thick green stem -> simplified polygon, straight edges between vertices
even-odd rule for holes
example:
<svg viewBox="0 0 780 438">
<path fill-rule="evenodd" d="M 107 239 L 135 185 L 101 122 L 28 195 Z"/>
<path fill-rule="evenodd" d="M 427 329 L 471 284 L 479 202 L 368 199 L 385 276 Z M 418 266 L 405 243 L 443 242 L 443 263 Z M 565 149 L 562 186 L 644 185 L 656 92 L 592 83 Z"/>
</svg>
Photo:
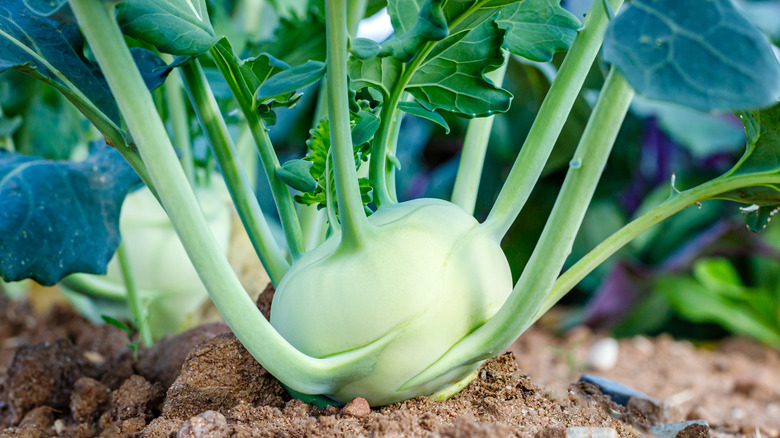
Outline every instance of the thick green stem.
<svg viewBox="0 0 780 438">
<path fill-rule="evenodd" d="M 123 241 L 117 248 L 117 256 L 126 290 L 126 298 L 134 319 L 133 324 L 137 330 L 142 343 L 145 347 L 149 347 L 153 345 L 153 340 L 147 317 L 147 313 L 141 299 L 128 253 L 127 252 Z"/>
<path fill-rule="evenodd" d="M 466 363 L 471 363 L 491 357 L 510 345 L 523 331 L 529 327 L 533 317 L 550 291 L 571 249 L 576 236 L 633 96 L 634 92 L 621 75 L 614 68 L 609 75 L 580 141 L 558 197 L 546 225 L 530 259 L 510 296 L 496 315 L 478 329 L 457 344 L 428 369 L 405 384 L 404 389 L 430 377 L 444 374 L 453 367 Z"/>
<path fill-rule="evenodd" d="M 289 266 L 281 250 L 277 245 L 248 178 L 240 162 L 239 156 L 201 66 L 196 59 L 180 68 L 191 101 L 200 121 L 201 125 L 209 140 L 230 193 L 248 236 L 273 283 L 278 285 Z"/>
<path fill-rule="evenodd" d="M 780 176 L 776 175 L 743 175 L 727 177 L 721 177 L 675 195 L 626 225 L 602 242 L 587 254 L 557 279 L 552 289 L 539 310 L 533 318 L 532 323 L 537 320 L 587 275 L 625 245 L 657 224 L 688 207 L 705 200 L 711 199 L 723 193 L 744 187 L 759 186 L 773 184 L 780 184 Z"/>
<path fill-rule="evenodd" d="M 188 179 L 190 184 L 194 185 L 196 181 L 195 168 L 189 128 L 189 119 L 186 106 L 180 77 L 177 72 L 172 72 L 164 85 L 165 103 L 168 111 L 169 119 L 173 129 L 173 139 L 176 148 L 180 155 L 180 162 Z M 166 62 L 170 63 L 172 59 L 168 54 Z"/>
<path fill-rule="evenodd" d="M 545 98 L 520 152 L 500 193 L 485 223 L 489 232 L 498 238 L 503 238 L 522 209 L 540 176 L 558 138 L 602 43 L 610 19 L 603 0 L 594 1 L 588 12 L 581 31 L 575 40 Z M 616 11 L 624 0 L 608 0 Z"/>
<path fill-rule="evenodd" d="M 473 215 L 475 207 L 485 158 L 495 116 L 491 116 L 473 119 L 469 123 L 463 146 L 458 170 L 451 201 Z M 505 60 L 503 65 L 498 69 L 485 75 L 495 84 L 500 87 L 503 82 L 508 64 L 509 56 L 505 53 Z"/>
<path fill-rule="evenodd" d="M 327 96 L 332 158 L 335 177 L 335 186 L 340 220 L 342 228 L 341 244 L 351 246 L 360 244 L 369 225 L 364 210 L 355 167 L 352 142 L 348 101 L 347 50 L 348 39 L 347 20 L 347 0 L 329 0 L 326 4 L 327 30 Z"/>
<path fill-rule="evenodd" d="M 322 359 L 311 358 L 295 349 L 272 328 L 246 293 L 210 231 L 208 224 L 187 181 L 159 115 L 155 112 L 154 103 L 135 64 L 116 21 L 112 4 L 101 0 L 71 0 L 70 5 L 101 68 L 123 116 L 136 141 L 141 155 L 158 190 L 159 197 L 192 262 L 220 312 L 238 338 L 253 356 L 271 373 L 296 390 L 310 394 L 331 393 L 344 381 L 368 374 L 372 371 L 378 353 L 392 337 L 356 350 Z"/>
<path fill-rule="evenodd" d="M 296 260 L 304 252 L 302 232 L 291 194 L 287 185 L 276 175 L 276 170 L 281 166 L 272 144 L 266 127 L 253 107 L 253 90 L 250 91 L 242 75 L 237 59 L 232 52 L 226 53 L 217 45 L 211 49 L 210 53 L 222 75 L 225 79 L 246 119 L 250 131 L 254 139 L 264 171 L 269 183 L 292 259 Z"/>
</svg>

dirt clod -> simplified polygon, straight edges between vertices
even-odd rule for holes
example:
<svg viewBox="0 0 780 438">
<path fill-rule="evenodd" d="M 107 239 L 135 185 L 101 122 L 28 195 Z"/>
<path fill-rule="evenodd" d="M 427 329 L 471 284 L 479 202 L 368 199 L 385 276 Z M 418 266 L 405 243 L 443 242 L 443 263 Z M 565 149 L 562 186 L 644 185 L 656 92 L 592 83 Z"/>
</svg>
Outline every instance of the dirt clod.
<svg viewBox="0 0 780 438">
<path fill-rule="evenodd" d="M 70 402 L 70 408 L 73 419 L 80 422 L 89 422 L 93 421 L 98 417 L 100 412 L 98 409 L 104 405 L 108 398 L 110 391 L 106 386 L 94 379 L 87 377 L 83 377 L 78 380 L 74 384 Z"/>
<path fill-rule="evenodd" d="M 206 411 L 184 422 L 178 432 L 175 438 L 225 438 L 229 436 L 229 428 L 225 416 L 218 412 L 212 411 Z"/>
<path fill-rule="evenodd" d="M 700 424 L 691 424 L 685 428 L 676 435 L 676 438 L 710 438 L 710 430 L 707 426 Z"/>
<path fill-rule="evenodd" d="M 346 415 L 351 416 L 358 418 L 362 418 L 369 415 L 371 411 L 369 404 L 366 399 L 360 397 L 356 397 L 344 406 L 341 411 L 342 415 Z"/>
<path fill-rule="evenodd" d="M 265 371 L 243 347 L 231 332 L 218 336 L 197 346 L 189 355 L 182 366 L 181 373 L 168 391 L 163 407 L 163 416 L 167 418 L 176 418 L 184 420 L 208 410 L 218 411 L 224 415 L 242 400 L 253 405 L 268 405 L 282 407 L 289 398 L 278 381 Z"/>
<path fill-rule="evenodd" d="M 70 399 L 70 392 L 75 380 L 83 376 L 95 375 L 94 369 L 69 340 L 61 340 L 51 344 L 47 343 L 19 347 L 8 369 L 0 398 L 9 407 L 5 422 L 12 424 L 18 423 L 30 409 L 42 406 L 58 409 L 67 409 Z"/>
</svg>

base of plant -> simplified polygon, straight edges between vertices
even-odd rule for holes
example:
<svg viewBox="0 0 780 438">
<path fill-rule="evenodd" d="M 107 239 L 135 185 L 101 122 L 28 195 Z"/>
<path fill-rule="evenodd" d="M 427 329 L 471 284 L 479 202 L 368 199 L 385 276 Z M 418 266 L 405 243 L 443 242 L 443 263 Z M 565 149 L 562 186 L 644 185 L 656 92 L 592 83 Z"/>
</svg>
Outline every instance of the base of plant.
<svg viewBox="0 0 780 438">
<path fill-rule="evenodd" d="M 429 398 L 434 401 L 443 401 L 448 399 L 458 393 L 471 383 L 476 377 L 478 373 L 479 369 L 478 369 L 463 379 L 452 385 L 442 390 L 430 395 Z"/>
</svg>

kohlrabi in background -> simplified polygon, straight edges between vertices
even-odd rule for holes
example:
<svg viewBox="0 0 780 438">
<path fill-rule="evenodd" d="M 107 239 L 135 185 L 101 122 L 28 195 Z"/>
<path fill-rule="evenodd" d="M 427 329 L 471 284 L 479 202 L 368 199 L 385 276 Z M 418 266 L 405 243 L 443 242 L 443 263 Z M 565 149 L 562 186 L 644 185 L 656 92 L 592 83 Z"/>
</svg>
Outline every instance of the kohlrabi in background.
<svg viewBox="0 0 780 438">
<path fill-rule="evenodd" d="M 307 10 L 321 11 L 327 35 L 325 61 L 284 44 L 289 22 L 268 46 L 286 47 L 291 58 L 244 51 L 212 30 L 205 0 L 127 1 L 70 0 L 68 4 L 100 68 L 98 82 L 110 91 L 103 106 L 119 109 L 117 119 L 101 111 L 90 92 L 71 98 L 133 166 L 162 204 L 209 294 L 232 330 L 258 361 L 297 395 L 325 396 L 318 400 L 345 402 L 358 395 L 376 406 L 420 395 L 446 397 L 467 385 L 481 361 L 500 352 L 585 276 L 624 245 L 673 214 L 707 199 L 720 198 L 746 203 L 762 215 L 780 205 L 780 149 L 774 119 L 780 87 L 780 66 L 766 37 L 741 16 L 729 0 L 685 2 L 635 0 L 615 17 L 622 0 L 595 0 L 583 23 L 553 0 L 387 1 L 395 35 L 382 44 L 354 37 L 356 24 L 376 2 L 339 0 L 311 1 Z M 745 156 L 726 174 L 684 191 L 672 183 L 668 198 L 619 230 L 561 274 L 634 94 L 709 111 L 739 111 L 749 137 Z M 167 54 L 190 56 L 169 66 L 179 69 L 192 104 L 251 242 L 277 290 L 269 324 L 246 294 L 211 231 L 144 80 L 143 69 L 126 45 L 126 34 Z M 546 63 L 557 51 L 567 52 L 510 173 L 484 222 L 472 216 L 494 114 L 509 110 L 513 96 L 501 86 L 510 56 Z M 500 243 L 530 196 L 600 50 L 610 67 L 577 147 L 568 158 L 568 172 L 533 253 L 515 284 Z M 395 174 L 404 166 L 398 158 L 408 140 L 401 135 L 401 119 L 410 115 L 448 126 L 444 114 L 470 118 L 451 201 L 432 199 L 398 200 Z M 275 241 L 211 87 L 204 65 L 218 69 L 256 146 L 276 206 L 288 252 Z M 319 82 L 318 110 L 305 156 L 281 163 L 267 133 L 281 109 L 302 101 L 302 89 Z M 78 87 L 68 70 L 49 76 L 32 71 L 66 93 Z M 324 215 L 300 215 L 294 201 L 326 210 Z M 311 250 L 305 242 L 320 242 L 318 231 L 327 219 L 328 236 Z M 15 6 L 4 17 L 28 17 Z M 26 58 L 10 60 L 19 69 L 26 70 Z"/>
</svg>

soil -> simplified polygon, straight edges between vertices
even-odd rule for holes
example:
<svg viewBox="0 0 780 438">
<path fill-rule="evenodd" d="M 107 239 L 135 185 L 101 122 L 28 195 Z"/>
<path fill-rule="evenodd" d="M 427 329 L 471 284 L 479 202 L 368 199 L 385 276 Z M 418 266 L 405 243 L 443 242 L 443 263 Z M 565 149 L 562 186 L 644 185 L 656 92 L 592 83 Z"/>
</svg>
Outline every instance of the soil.
<svg viewBox="0 0 780 438">
<path fill-rule="evenodd" d="M 586 357 L 600 336 L 582 328 L 559 338 L 540 326 L 530 330 L 505 354 L 488 361 L 467 389 L 443 403 L 420 398 L 372 410 L 359 398 L 345 406 L 321 409 L 290 398 L 279 383 L 250 356 L 223 323 L 212 323 L 163 340 L 133 360 L 126 333 L 111 326 L 93 326 L 67 308 L 57 305 L 44 315 L 36 314 L 28 303 L 0 299 L 0 437 L 253 437 L 306 436 L 439 437 L 572 436 L 570 427 L 610 428 L 620 436 L 641 436 L 652 424 L 691 419 L 707 419 L 715 436 L 778 436 L 780 425 L 780 353 L 741 339 L 727 340 L 708 350 L 666 337 L 620 340 L 617 364 L 605 371 L 586 370 Z M 585 370 L 630 385 L 663 402 L 658 406 L 618 406 L 589 384 L 572 385 Z M 257 300 L 261 310 L 267 311 L 271 289 Z M 588 429 L 592 437 L 606 430 Z"/>
</svg>

